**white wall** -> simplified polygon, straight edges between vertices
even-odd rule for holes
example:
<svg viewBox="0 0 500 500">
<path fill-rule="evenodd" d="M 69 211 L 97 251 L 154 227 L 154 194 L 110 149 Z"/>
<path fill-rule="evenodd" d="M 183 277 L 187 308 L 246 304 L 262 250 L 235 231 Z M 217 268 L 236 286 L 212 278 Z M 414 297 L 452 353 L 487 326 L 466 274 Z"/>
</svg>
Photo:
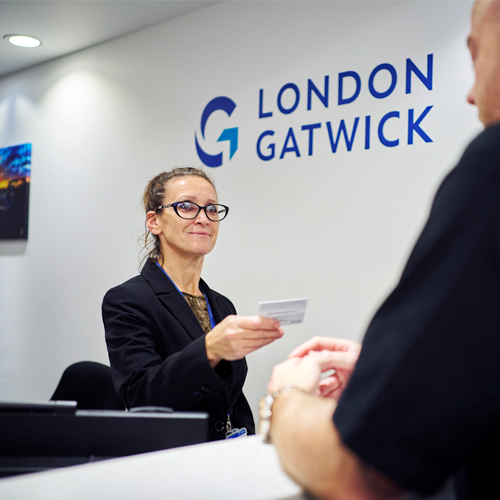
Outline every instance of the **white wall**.
<svg viewBox="0 0 500 500">
<path fill-rule="evenodd" d="M 0 79 L 0 148 L 30 141 L 33 147 L 29 242 L 0 242 L 0 400 L 49 399 L 65 366 L 85 358 L 107 363 L 100 309 L 104 291 L 138 273 L 138 238 L 144 226 L 139 200 L 147 180 L 157 173 L 178 165 L 200 165 L 194 142 L 203 109 L 210 100 L 223 94 L 238 104 L 230 118 L 218 111 L 209 119 L 204 147 L 213 154 L 223 150 L 224 165 L 210 171 L 217 183 L 221 202 L 230 206 L 230 216 L 222 224 L 217 248 L 206 259 L 203 277 L 215 289 L 231 298 L 241 314 L 255 314 L 258 300 L 309 297 L 305 324 L 286 328 L 286 337 L 248 357 L 250 369 L 245 391 L 255 411 L 274 364 L 282 360 L 291 349 L 312 335 L 333 335 L 361 339 L 369 319 L 395 283 L 428 212 L 435 189 L 468 142 L 480 129 L 475 110 L 464 102 L 473 77 L 465 42 L 471 2 L 234 2 L 222 3 L 73 55 Z M 282 160 L 261 161 L 256 154 L 256 140 L 263 130 L 274 129 L 278 156 L 290 126 L 294 129 L 302 157 L 288 152 Z M 392 95 L 376 100 L 367 90 L 370 71 L 383 62 L 395 67 L 399 80 Z M 342 118 L 350 129 L 356 117 L 360 117 L 358 135 L 350 153 L 343 143 L 333 155 L 328 142 L 326 121 L 336 130 Z M 338 73 L 355 70 L 363 81 L 360 95 L 353 103 L 341 106 L 336 102 Z M 433 88 L 431 92 L 414 76 L 411 94 L 405 94 L 405 59 L 410 58 L 425 74 L 428 53 L 434 56 Z M 276 107 L 276 96 L 283 85 L 292 82 L 300 88 L 301 100 L 296 112 L 283 116 Z M 406 143 L 408 109 L 414 109 L 417 116 L 429 105 L 433 106 L 421 125 L 434 142 L 426 143 L 416 134 L 413 146 Z M 327 109 L 314 97 L 311 111 L 306 110 L 307 79 L 322 88 L 325 75 L 330 76 L 330 103 Z M 401 138 L 398 147 L 389 148 L 378 142 L 376 128 L 382 116 L 391 111 L 400 111 L 400 119 L 389 119 L 384 130 L 389 139 Z M 228 162 L 228 144 L 215 142 L 226 127 L 239 127 L 239 150 Z M 301 131 L 302 124 L 323 123 L 315 133 L 313 156 L 308 155 L 307 133 Z M 372 116 L 372 148 L 364 150 L 364 116 Z M 273 117 L 258 119 L 259 89 L 264 89 L 264 111 L 273 110 Z M 379 90 L 388 87 L 387 72 L 381 72 L 374 83 Z"/>
</svg>

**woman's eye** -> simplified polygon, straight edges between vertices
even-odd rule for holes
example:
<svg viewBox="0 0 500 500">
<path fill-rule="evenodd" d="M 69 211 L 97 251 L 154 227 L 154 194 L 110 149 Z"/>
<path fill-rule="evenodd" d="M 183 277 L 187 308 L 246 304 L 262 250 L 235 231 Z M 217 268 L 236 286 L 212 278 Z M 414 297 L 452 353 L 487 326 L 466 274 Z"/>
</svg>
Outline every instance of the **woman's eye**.
<svg viewBox="0 0 500 500">
<path fill-rule="evenodd" d="M 207 212 L 211 213 L 212 214 L 216 214 L 218 212 L 217 207 L 216 205 L 210 205 L 206 207 Z"/>
<path fill-rule="evenodd" d="M 193 204 L 188 202 L 178 203 L 177 208 L 179 209 L 186 212 L 196 211 L 197 209 L 196 205 Z"/>
</svg>

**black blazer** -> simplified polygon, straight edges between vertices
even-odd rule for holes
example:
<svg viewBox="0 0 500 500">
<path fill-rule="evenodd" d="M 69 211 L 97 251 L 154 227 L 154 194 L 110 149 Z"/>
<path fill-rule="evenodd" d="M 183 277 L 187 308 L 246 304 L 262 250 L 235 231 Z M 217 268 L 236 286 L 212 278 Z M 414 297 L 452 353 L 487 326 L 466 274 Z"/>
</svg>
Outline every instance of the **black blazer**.
<svg viewBox="0 0 500 500">
<path fill-rule="evenodd" d="M 204 411 L 209 413 L 209 440 L 223 439 L 228 412 L 234 427 L 246 427 L 249 433 L 253 434 L 255 429 L 252 413 L 242 390 L 247 371 L 247 365 L 245 359 L 230 362 L 222 360 L 215 369 L 211 368 L 206 355 L 205 334 L 187 302 L 160 268 L 155 263 L 147 262 L 139 275 L 108 291 L 103 300 L 102 309 L 106 340 L 114 385 L 117 392 L 127 408 L 149 405 L 170 407 L 177 411 Z M 231 314 L 236 314 L 233 304 L 225 297 L 210 289 L 201 279 L 199 284 L 208 298 L 216 323 Z"/>
</svg>

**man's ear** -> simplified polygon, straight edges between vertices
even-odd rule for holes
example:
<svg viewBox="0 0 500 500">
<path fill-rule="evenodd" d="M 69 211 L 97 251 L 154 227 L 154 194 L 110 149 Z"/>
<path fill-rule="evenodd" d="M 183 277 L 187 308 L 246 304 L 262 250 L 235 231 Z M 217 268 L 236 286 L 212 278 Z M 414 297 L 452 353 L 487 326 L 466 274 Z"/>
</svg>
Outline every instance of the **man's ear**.
<svg viewBox="0 0 500 500">
<path fill-rule="evenodd" d="M 153 211 L 148 211 L 146 217 L 146 225 L 148 229 L 153 235 L 157 235 L 161 234 L 161 229 L 158 223 L 157 214 Z"/>
</svg>

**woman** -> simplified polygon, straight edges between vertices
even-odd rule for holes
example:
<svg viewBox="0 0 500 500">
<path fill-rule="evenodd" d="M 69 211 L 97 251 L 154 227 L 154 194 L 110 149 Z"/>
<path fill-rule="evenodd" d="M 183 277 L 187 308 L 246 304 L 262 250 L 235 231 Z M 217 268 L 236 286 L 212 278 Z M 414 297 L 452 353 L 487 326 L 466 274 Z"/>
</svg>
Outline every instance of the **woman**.
<svg viewBox="0 0 500 500">
<path fill-rule="evenodd" d="M 284 333 L 278 322 L 267 318 L 237 316 L 233 304 L 225 297 L 210 289 L 200 277 L 205 255 L 214 249 L 221 221 L 228 215 L 228 207 L 219 204 L 214 184 L 202 170 L 191 168 L 178 168 L 154 177 L 146 188 L 143 200 L 146 214 L 146 226 L 155 243 L 139 275 L 110 290 L 104 298 L 102 310 L 114 386 L 127 408 L 149 405 L 170 407 L 178 411 L 204 411 L 209 413 L 209 440 L 224 439 L 236 428 L 245 428 L 249 434 L 255 433 L 254 423 L 250 408 L 242 391 L 247 371 L 245 355 L 281 337 Z"/>
</svg>

